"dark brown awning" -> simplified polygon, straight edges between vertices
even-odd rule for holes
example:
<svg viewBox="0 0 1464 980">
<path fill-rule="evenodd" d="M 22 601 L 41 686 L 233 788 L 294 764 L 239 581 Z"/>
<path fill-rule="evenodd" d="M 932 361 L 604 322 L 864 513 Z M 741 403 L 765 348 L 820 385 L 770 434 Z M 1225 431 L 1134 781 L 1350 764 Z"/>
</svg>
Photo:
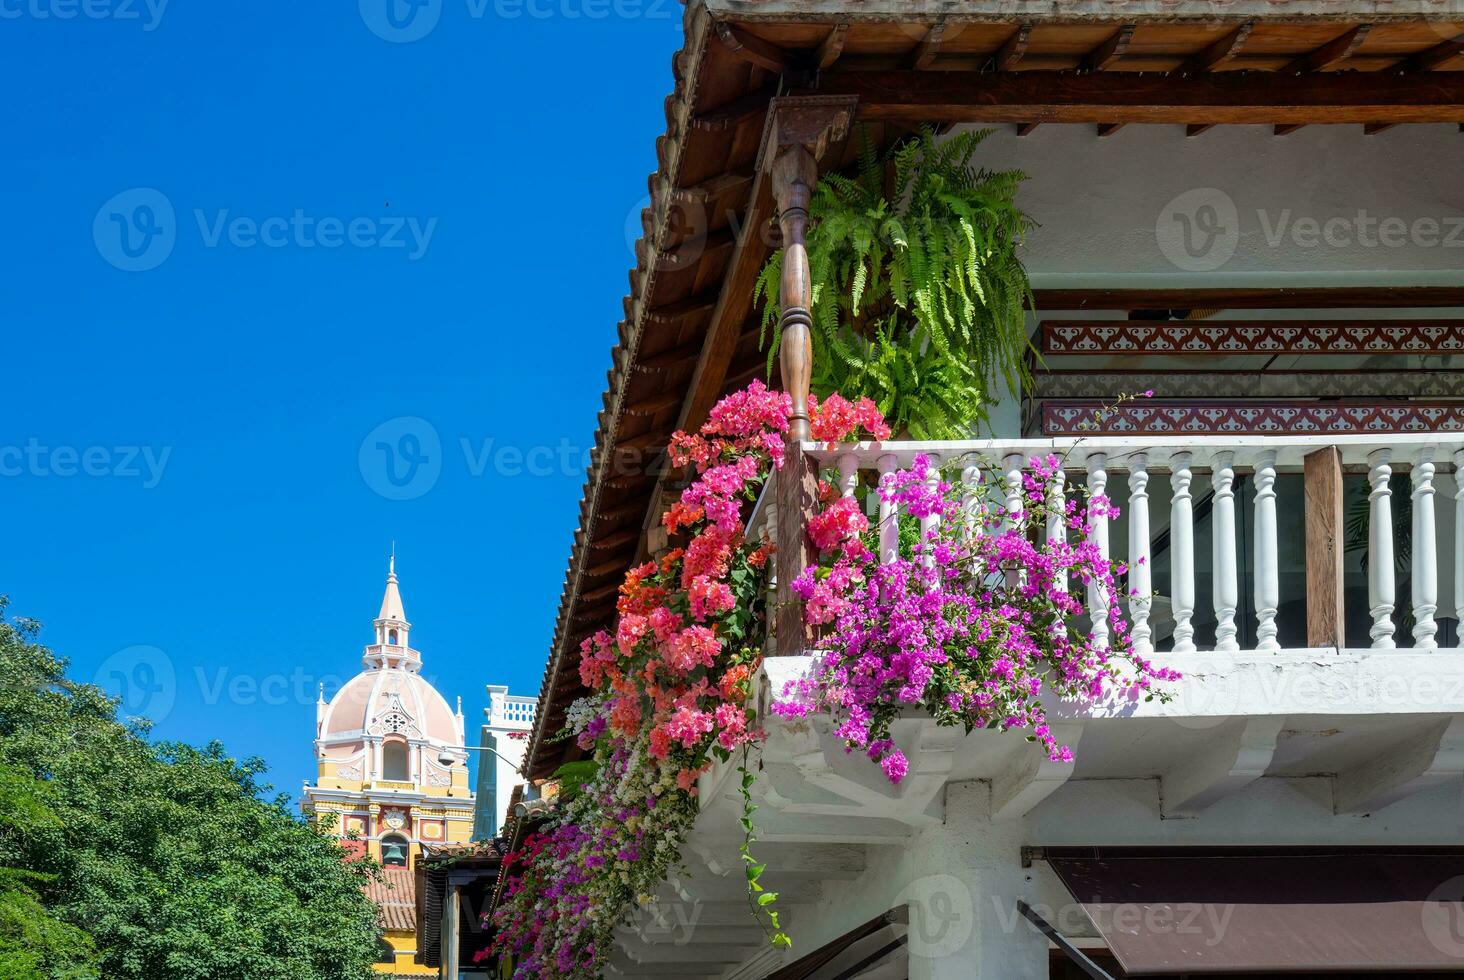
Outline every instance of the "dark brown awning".
<svg viewBox="0 0 1464 980">
<path fill-rule="evenodd" d="M 1039 850 L 1105 938 L 1124 971 L 1130 975 L 1269 972 L 1294 973 L 1340 970 L 1366 972 L 1464 970 L 1464 848 L 1233 849 L 1227 848 L 1046 848 Z"/>
</svg>

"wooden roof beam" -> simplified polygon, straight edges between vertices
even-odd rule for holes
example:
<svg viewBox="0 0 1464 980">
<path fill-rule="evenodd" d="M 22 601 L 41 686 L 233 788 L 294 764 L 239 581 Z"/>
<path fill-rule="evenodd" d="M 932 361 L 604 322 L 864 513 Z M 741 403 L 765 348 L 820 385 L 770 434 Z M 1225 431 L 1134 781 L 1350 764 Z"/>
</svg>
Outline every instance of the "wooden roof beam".
<svg viewBox="0 0 1464 980">
<path fill-rule="evenodd" d="M 996 71 L 1004 72 L 1013 70 L 1017 64 L 1024 57 L 1029 42 L 1031 30 L 1030 25 L 1023 24 L 1018 26 L 1011 36 L 1005 41 L 994 57 L 994 66 Z"/>
<path fill-rule="evenodd" d="M 815 64 L 819 70 L 825 70 L 831 67 L 843 53 L 849 28 L 849 23 L 839 23 L 834 26 L 830 33 L 820 44 L 815 57 Z"/>
<path fill-rule="evenodd" d="M 1464 118 L 1464 72 L 1434 72 L 1407 75 L 1375 72 L 1321 73 L 1291 76 L 1257 72 L 1215 72 L 1184 78 L 1151 73 L 1113 72 L 1081 75 L 1064 72 L 960 73 L 852 71 L 826 74 L 820 81 L 819 95 L 857 95 L 860 120 L 889 120 L 904 123 L 1083 123 L 1252 124 L 1370 123 L 1383 119 L 1399 123 L 1456 123 Z"/>
<path fill-rule="evenodd" d="M 1464 33 L 1456 37 L 1407 58 L 1395 65 L 1392 70 L 1406 73 L 1431 71 L 1443 64 L 1464 53 Z"/>
<path fill-rule="evenodd" d="M 947 24 L 943 21 L 936 23 L 929 28 L 922 40 L 918 42 L 910 54 L 908 60 L 909 67 L 913 70 L 922 70 L 928 68 L 933 62 L 939 51 L 947 30 Z"/>
<path fill-rule="evenodd" d="M 735 56 L 756 66 L 781 75 L 789 66 L 791 59 L 788 52 L 777 46 L 726 22 L 720 21 L 715 24 L 716 32 L 721 41 Z"/>
<path fill-rule="evenodd" d="M 1132 39 L 1136 25 L 1126 23 L 1117 32 L 1088 54 L 1083 61 L 1081 70 L 1087 72 L 1100 72 L 1109 67 L 1125 53 Z"/>
<path fill-rule="evenodd" d="M 1205 49 L 1191 56 L 1179 67 L 1178 72 L 1185 75 L 1197 74 L 1212 70 L 1216 64 L 1239 55 L 1255 26 L 1253 21 L 1247 21 Z"/>
<path fill-rule="evenodd" d="M 1367 37 L 1371 29 L 1371 24 L 1360 24 L 1345 32 L 1326 44 L 1293 60 L 1280 71 L 1284 74 L 1304 74 L 1329 70 L 1352 56 Z"/>
</svg>

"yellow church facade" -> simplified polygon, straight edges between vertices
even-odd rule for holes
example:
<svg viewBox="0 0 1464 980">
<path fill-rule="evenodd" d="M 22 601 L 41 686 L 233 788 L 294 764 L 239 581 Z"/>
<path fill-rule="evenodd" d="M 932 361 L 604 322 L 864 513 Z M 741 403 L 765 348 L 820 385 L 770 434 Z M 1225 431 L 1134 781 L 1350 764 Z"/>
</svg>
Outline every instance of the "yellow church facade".
<svg viewBox="0 0 1464 980">
<path fill-rule="evenodd" d="M 373 623 L 375 642 L 365 647 L 362 670 L 327 702 L 322 695 L 317 705 L 315 746 L 317 782 L 304 788 L 303 808 L 318 819 L 329 820 L 351 849 L 366 853 L 385 866 L 384 879 L 367 890 L 382 909 L 380 920 L 386 945 L 377 970 L 396 976 L 437 976 L 437 970 L 416 963 L 415 872 L 423 847 L 471 840 L 475 800 L 469 784 L 464 720 L 460 698 L 455 709 L 421 674 L 422 657 L 409 643 L 410 624 L 406 620 L 393 558 L 378 618 Z"/>
</svg>

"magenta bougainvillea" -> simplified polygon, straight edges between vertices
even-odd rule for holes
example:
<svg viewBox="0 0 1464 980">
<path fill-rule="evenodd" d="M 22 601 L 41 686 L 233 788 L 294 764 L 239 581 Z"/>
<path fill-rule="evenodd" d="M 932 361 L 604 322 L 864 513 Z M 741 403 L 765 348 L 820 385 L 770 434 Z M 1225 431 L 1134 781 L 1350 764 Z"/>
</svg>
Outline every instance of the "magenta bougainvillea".
<svg viewBox="0 0 1464 980">
<path fill-rule="evenodd" d="M 697 778 L 717 761 L 727 762 L 765 737 L 749 701 L 766 634 L 765 598 L 771 544 L 748 537 L 746 515 L 768 475 L 782 464 L 790 409 L 789 397 L 757 383 L 718 404 L 698 434 L 672 437 L 671 459 L 696 475 L 662 520 L 681 546 L 629 571 L 620 589 L 615 626 L 584 641 L 579 675 L 591 694 L 572 705 L 565 730 L 593 760 L 590 775 L 562 779 L 566 791 L 521 849 L 504 859 L 505 895 L 492 916 L 497 935 L 492 952 L 512 965 L 514 978 L 588 978 L 602 975 L 617 927 L 649 904 L 674 867 L 697 815 Z M 783 716 L 829 711 L 850 748 L 867 752 L 895 783 L 904 778 L 908 761 L 891 739 L 888 725 L 901 710 L 925 708 L 941 723 L 1025 730 L 1057 758 L 1069 755 L 1049 731 L 1040 696 L 1097 697 L 1115 688 L 1140 695 L 1171 674 L 1135 656 L 1117 602 L 1122 568 L 1105 559 L 1090 535 L 1092 516 L 1115 513 L 1107 499 L 1060 497 L 1061 517 L 1073 543 L 1049 542 L 1032 530 L 1045 522 L 1058 460 L 1036 460 L 1022 478 L 1023 518 L 1012 521 L 987 484 L 968 497 L 934 476 L 927 460 L 921 458 L 869 490 L 904 512 L 901 554 L 883 564 L 875 554 L 881 528 L 872 526 L 858 495 L 840 496 L 822 482 L 822 508 L 808 522 L 808 537 L 821 556 L 792 586 L 805 601 L 806 617 L 824 630 L 818 668 L 774 707 Z M 818 441 L 890 437 L 875 405 L 831 396 L 812 405 L 811 431 Z M 1111 600 L 1111 643 L 1095 644 L 1079 630 L 1082 585 L 1092 582 Z M 787 944 L 767 893 L 749 903 L 775 943 Z M 743 852 L 754 893 L 763 866 L 750 856 L 750 795 Z M 939 530 L 922 539 L 909 522 L 939 516 Z M 755 778 L 744 771 L 744 793 Z"/>
<path fill-rule="evenodd" d="M 883 563 L 876 554 L 877 539 L 855 496 L 835 496 L 829 484 L 820 484 L 825 507 L 810 522 L 810 536 L 821 557 L 792 586 L 804 600 L 807 620 L 824 628 L 814 674 L 790 686 L 772 710 L 792 718 L 814 711 L 830 712 L 848 749 L 866 752 L 896 784 L 907 774 L 908 759 L 890 737 L 890 723 L 903 711 L 923 707 L 941 724 L 1026 732 L 1056 760 L 1073 757 L 1051 732 L 1042 696 L 1089 701 L 1115 693 L 1134 697 L 1155 696 L 1155 682 L 1179 677 L 1173 670 L 1158 668 L 1136 653 L 1120 608 L 1124 565 L 1107 559 L 1093 535 L 1093 518 L 1119 516 L 1116 507 L 1102 494 L 1085 499 L 1060 483 L 1061 461 L 1055 455 L 1032 459 L 1021 473 L 1015 501 L 1008 500 L 1008 488 L 989 478 L 971 485 L 941 478 L 926 456 L 916 456 L 910 468 L 886 475 L 872 492 L 907 516 L 900 553 Z M 1089 586 L 1101 594 L 1108 609 L 1108 638 L 1096 641 L 1083 624 Z M 916 521 L 936 517 L 935 529 L 920 535 Z M 1064 535 L 1047 535 L 1050 517 L 1064 529 Z"/>
<path fill-rule="evenodd" d="M 614 927 L 650 901 L 674 865 L 696 813 L 697 777 L 716 761 L 763 737 L 749 703 L 751 678 L 761 659 L 769 543 L 746 538 L 745 513 L 771 471 L 782 464 L 791 403 L 788 396 L 756 382 L 719 403 L 697 435 L 677 432 L 669 445 L 673 463 L 694 468 L 695 477 L 662 520 L 686 544 L 631 570 L 620 588 L 617 624 L 586 639 L 581 651 L 580 678 L 594 694 L 572 706 L 567 730 L 599 763 L 595 776 L 505 863 L 505 898 L 495 913 L 496 952 L 512 960 L 515 978 L 600 977 Z M 888 431 L 873 404 L 831 396 L 813 409 L 811 424 L 820 438 L 838 440 L 858 434 L 887 438 Z"/>
</svg>

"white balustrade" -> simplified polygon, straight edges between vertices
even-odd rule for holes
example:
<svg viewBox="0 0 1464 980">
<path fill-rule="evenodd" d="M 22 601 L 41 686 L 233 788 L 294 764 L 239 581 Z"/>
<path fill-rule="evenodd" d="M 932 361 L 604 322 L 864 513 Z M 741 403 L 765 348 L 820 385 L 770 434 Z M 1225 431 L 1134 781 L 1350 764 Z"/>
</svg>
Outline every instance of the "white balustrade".
<svg viewBox="0 0 1464 980">
<path fill-rule="evenodd" d="M 1068 462 L 1047 490 L 1046 540 L 1066 543 L 1065 492 L 1075 474 L 1086 474 L 1088 494 L 1108 497 L 1111 479 L 1127 479 L 1128 608 L 1135 649 L 1146 656 L 1154 649 L 1153 515 L 1149 509 L 1153 471 L 1168 472 L 1171 496 L 1168 514 L 1169 604 L 1173 616 L 1172 653 L 1182 655 L 1206 648 L 1235 653 L 1243 641 L 1262 653 L 1279 651 L 1281 635 L 1298 636 L 1304 631 L 1304 595 L 1288 593 L 1282 610 L 1279 514 L 1295 512 L 1301 501 L 1278 499 L 1278 473 L 1300 473 L 1305 455 L 1325 447 L 1336 447 L 1350 473 L 1365 471 L 1368 486 L 1367 591 L 1371 646 L 1382 650 L 1396 647 L 1396 541 L 1390 483 L 1395 463 L 1409 468 L 1412 486 L 1411 553 L 1412 646 L 1421 651 L 1438 647 L 1439 568 L 1435 481 L 1439 465 L 1451 466 L 1455 475 L 1452 571 L 1454 610 L 1464 609 L 1464 458 L 1464 436 L 1380 434 L 1259 437 L 1184 436 L 941 442 L 888 442 L 828 447 L 805 442 L 804 447 L 822 466 L 836 468 L 840 494 L 857 494 L 860 470 L 876 469 L 882 478 L 924 454 L 938 467 L 940 459 L 959 460 L 964 527 L 979 534 L 986 500 L 999 507 L 1005 526 L 1020 526 L 1028 514 L 1022 479 L 1032 457 L 1059 454 Z M 1213 538 L 1211 576 L 1215 625 L 1198 636 L 1195 623 L 1197 586 L 1195 527 L 1197 509 L 1207 501 Z M 1089 583 L 1087 597 L 1092 643 L 1101 649 L 1112 644 L 1109 597 L 1097 583 Z M 899 556 L 899 516 L 893 504 L 878 502 L 880 560 L 888 562 Z M 1242 566 L 1238 535 L 1238 489 L 1243 478 L 1253 490 L 1249 552 Z M 1090 539 L 1104 557 L 1109 556 L 1110 519 L 1089 514 Z M 1254 639 L 1240 624 L 1241 582 L 1248 580 L 1254 605 Z M 938 525 L 934 516 L 921 520 L 922 537 Z M 1052 583 L 1057 590 L 1072 587 L 1066 579 Z M 927 485 L 934 487 L 940 476 L 933 471 Z"/>
<path fill-rule="evenodd" d="M 1047 540 L 1056 547 L 1065 544 L 1067 538 L 1065 473 L 1059 469 L 1053 476 L 1049 485 L 1045 503 L 1047 508 Z M 1066 572 L 1057 572 L 1052 587 L 1058 591 L 1066 592 L 1070 589 Z"/>
<path fill-rule="evenodd" d="M 922 563 L 927 567 L 933 567 L 935 562 L 933 550 L 929 545 L 930 537 L 939 525 L 939 514 L 931 514 L 920 519 L 921 544 L 924 549 L 922 556 Z M 937 454 L 929 454 L 929 468 L 926 478 L 926 489 L 932 493 L 937 492 L 940 484 L 940 465 L 941 457 Z"/>
<path fill-rule="evenodd" d="M 1412 472 L 1412 515 L 1411 524 L 1412 572 L 1411 581 L 1414 623 L 1414 648 L 1436 649 L 1437 624 L 1435 618 L 1438 599 L 1436 530 L 1433 447 L 1429 446 L 1419 450 Z"/>
<path fill-rule="evenodd" d="M 1389 482 L 1393 471 L 1389 465 L 1390 449 L 1382 448 L 1369 455 L 1370 512 L 1368 566 L 1369 608 L 1373 623 L 1370 632 L 1373 648 L 1395 648 L 1395 628 L 1391 618 L 1396 600 L 1395 588 L 1394 547 Z"/>
<path fill-rule="evenodd" d="M 1239 602 L 1239 586 L 1236 545 L 1233 452 L 1223 451 L 1215 454 L 1212 466 L 1212 580 L 1213 600 L 1217 621 L 1215 646 L 1218 651 L 1235 651 L 1239 649 L 1238 632 L 1235 619 Z"/>
<path fill-rule="evenodd" d="M 1170 533 L 1172 610 L 1175 623 L 1173 648 L 1176 653 L 1188 653 L 1196 650 L 1192 620 L 1195 603 L 1194 547 L 1191 452 L 1176 452 L 1170 458 L 1172 495 Z"/>
<path fill-rule="evenodd" d="M 1268 448 L 1260 452 L 1255 463 L 1254 530 L 1254 596 L 1257 620 L 1257 651 L 1278 652 L 1276 616 L 1280 602 L 1279 587 L 1279 564 L 1275 484 L 1277 452 Z"/>
<path fill-rule="evenodd" d="M 1096 580 L 1090 582 L 1088 590 L 1088 606 L 1091 620 L 1090 635 L 1095 649 L 1108 649 L 1110 640 L 1109 599 L 1104 583 Z M 1087 460 L 1088 491 L 1091 497 L 1106 497 L 1107 485 L 1106 456 L 1102 453 L 1091 453 Z M 1090 514 L 1089 521 L 1091 528 L 1090 538 L 1104 559 L 1110 556 L 1108 519 L 1105 513 L 1096 515 Z"/>
<path fill-rule="evenodd" d="M 892 563 L 898 556 L 899 535 L 898 516 L 895 505 L 881 496 L 878 509 L 879 533 L 879 558 L 882 563 Z M 894 473 L 898 465 L 897 457 L 892 454 L 884 454 L 879 457 L 877 464 L 881 487 L 887 476 Z"/>
<path fill-rule="evenodd" d="M 1153 652 L 1152 633 L 1149 621 L 1153 595 L 1148 484 L 1149 479 L 1147 454 L 1139 453 L 1129 458 L 1128 569 L 1129 604 L 1134 648 L 1139 655 L 1148 656 Z"/>
</svg>

